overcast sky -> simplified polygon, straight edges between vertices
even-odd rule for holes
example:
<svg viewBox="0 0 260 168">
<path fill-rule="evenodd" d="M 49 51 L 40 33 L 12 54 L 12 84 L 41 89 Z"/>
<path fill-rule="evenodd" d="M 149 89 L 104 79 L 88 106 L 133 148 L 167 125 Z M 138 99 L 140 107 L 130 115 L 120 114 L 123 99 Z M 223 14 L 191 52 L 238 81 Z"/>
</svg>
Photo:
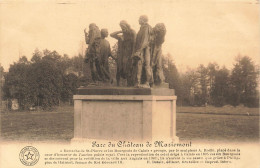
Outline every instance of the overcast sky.
<svg viewBox="0 0 260 168">
<path fill-rule="evenodd" d="M 231 69 L 235 57 L 239 54 L 250 56 L 253 60 L 259 64 L 260 45 L 259 3 L 255 0 L 243 0 L 239 1 L 223 0 L 214 1 L 198 0 L 161 0 L 156 1 L 146 0 L 132 1 L 112 0 L 108 1 L 104 0 L 96 0 L 95 2 L 85 1 L 57 1 L 5 1 L 0 2 L 0 51 L 1 63 L 7 71 L 10 64 L 19 59 L 19 55 L 25 55 L 30 59 L 36 47 L 40 50 L 46 49 L 55 50 L 61 54 L 67 54 L 71 57 L 78 54 L 81 50 L 84 39 L 84 35 L 83 31 L 90 23 L 94 22 L 101 28 L 108 28 L 109 34 L 120 29 L 119 24 L 120 20 L 125 20 L 138 32 L 139 28 L 138 19 L 140 15 L 145 14 L 149 17 L 149 22 L 152 27 L 157 23 L 161 22 L 165 23 L 167 29 L 166 40 L 163 47 L 163 54 L 170 53 L 180 71 L 184 70 L 188 67 L 196 67 L 200 64 L 206 65 L 210 62 L 217 62 L 220 66 L 224 65 Z M 112 45 L 117 41 L 109 37 L 108 39 Z"/>
</svg>

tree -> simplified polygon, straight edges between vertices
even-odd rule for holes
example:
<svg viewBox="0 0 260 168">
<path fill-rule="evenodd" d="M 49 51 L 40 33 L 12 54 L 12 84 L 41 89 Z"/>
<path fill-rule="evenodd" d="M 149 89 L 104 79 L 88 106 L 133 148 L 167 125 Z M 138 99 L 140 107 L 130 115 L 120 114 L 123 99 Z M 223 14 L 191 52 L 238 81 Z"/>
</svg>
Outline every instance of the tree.
<svg viewBox="0 0 260 168">
<path fill-rule="evenodd" d="M 20 58 L 18 62 L 11 65 L 9 71 L 5 76 L 4 94 L 6 99 L 11 99 L 13 98 L 18 99 L 18 102 L 21 109 L 27 109 L 33 106 L 40 106 L 45 109 L 53 106 L 54 105 L 58 105 L 63 96 L 61 92 L 65 90 L 69 93 L 69 89 L 67 86 L 67 76 L 65 76 L 65 72 L 66 68 L 70 66 L 68 56 L 64 55 L 63 57 L 61 56 L 55 51 L 44 50 L 43 53 L 35 50 L 31 62 L 24 56 Z"/>
<path fill-rule="evenodd" d="M 25 64 L 29 64 L 30 63 L 27 58 L 26 56 L 22 56 L 21 59 L 20 57 L 18 63 Z"/>
<path fill-rule="evenodd" d="M 3 93 L 2 93 L 4 81 L 4 69 L 0 63 L 0 90 L 1 88 L 0 93 L 0 102 L 2 106 L 2 103 Z"/>
<path fill-rule="evenodd" d="M 218 106 L 222 106 L 226 104 L 227 104 L 228 100 L 229 86 L 229 73 L 228 69 L 225 68 L 227 67 L 223 67 L 222 69 L 215 71 L 215 77 L 214 82 L 212 86 L 211 93 L 212 101 L 213 105 Z"/>
<path fill-rule="evenodd" d="M 182 103 L 181 85 L 181 83 L 180 76 L 176 66 L 173 60 L 171 58 L 173 57 L 169 54 L 167 54 L 167 57 L 163 56 L 162 59 L 163 70 L 165 78 L 165 82 L 168 83 L 169 83 L 169 88 L 175 90 L 175 94 L 178 96 L 177 103 Z"/>
<path fill-rule="evenodd" d="M 29 100 L 27 103 L 27 98 L 28 98 L 27 94 L 30 88 L 30 84 L 27 79 L 29 70 L 29 62 L 28 62 L 26 57 L 24 56 L 17 62 L 10 66 L 9 71 L 9 72 L 5 74 L 5 82 L 3 88 L 4 99 L 11 99 L 15 98 L 19 100 L 18 101 L 19 104 L 22 108 L 26 106 L 26 104 L 29 104 Z"/>
<path fill-rule="evenodd" d="M 216 78 L 216 74 L 219 69 L 219 67 L 217 63 L 209 63 L 207 67 L 208 71 L 208 85 L 209 83 L 208 89 L 209 95 L 208 93 L 209 98 L 208 96 L 208 102 L 209 104 L 213 104 L 212 96 L 211 92 L 212 94 L 213 87 L 215 83 Z"/>
<path fill-rule="evenodd" d="M 33 63 L 36 63 L 40 61 L 41 61 L 42 57 L 42 53 L 37 49 L 36 48 L 31 59 L 32 64 Z"/>
<path fill-rule="evenodd" d="M 199 92 L 195 94 L 196 98 L 196 104 L 200 106 L 205 104 L 208 103 L 209 97 L 208 91 L 209 83 L 208 74 L 208 70 L 205 66 L 201 64 L 197 69 L 199 84 Z"/>
<path fill-rule="evenodd" d="M 183 104 L 186 105 L 195 105 L 196 103 L 195 96 L 199 91 L 199 76 L 195 69 L 188 69 L 186 73 L 181 75 L 181 81 L 182 85 L 181 89 L 181 93 L 183 96 Z"/>
<path fill-rule="evenodd" d="M 76 75 L 71 73 L 72 74 L 65 75 L 63 78 L 63 85 L 62 89 L 61 94 L 62 101 L 67 101 L 71 102 L 72 99 L 74 94 L 76 93 L 78 87 L 80 86 L 79 79 Z"/>
<path fill-rule="evenodd" d="M 73 70 L 78 73 L 80 86 L 87 85 L 91 82 L 92 78 L 91 79 L 91 74 L 90 70 L 89 65 L 88 63 L 85 63 L 84 58 L 80 53 L 78 56 L 75 56 L 70 59 L 70 61 L 72 64 L 71 66 L 72 70 Z"/>
<path fill-rule="evenodd" d="M 60 101 L 61 97 L 61 92 L 63 84 L 63 77 L 60 69 L 56 62 L 52 62 L 51 60 L 43 59 L 41 62 L 34 64 L 31 67 L 30 75 L 31 77 L 29 78 L 34 85 L 34 91 L 37 95 L 36 94 L 37 99 L 36 100 L 34 95 L 33 97 L 34 99 L 34 105 L 38 105 L 45 109 L 54 105 L 58 105 Z"/>
<path fill-rule="evenodd" d="M 237 59 L 233 69 L 232 70 L 231 79 L 230 98 L 231 102 L 230 103 L 235 106 L 240 104 L 241 103 L 242 103 L 247 106 L 252 107 L 250 106 L 255 106 L 259 103 L 257 103 L 257 99 L 259 99 L 257 95 L 257 83 L 258 73 L 254 64 L 250 57 L 246 56 L 242 57 L 237 57 Z"/>
</svg>

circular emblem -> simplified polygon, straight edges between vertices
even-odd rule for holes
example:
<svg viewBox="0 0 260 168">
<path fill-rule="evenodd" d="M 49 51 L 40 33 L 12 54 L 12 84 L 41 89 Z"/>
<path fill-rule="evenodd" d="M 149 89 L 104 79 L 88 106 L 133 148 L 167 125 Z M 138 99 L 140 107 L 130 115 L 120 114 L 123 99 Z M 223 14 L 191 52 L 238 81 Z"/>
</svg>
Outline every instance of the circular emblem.
<svg viewBox="0 0 260 168">
<path fill-rule="evenodd" d="M 35 165 L 38 161 L 40 156 L 38 151 L 35 147 L 29 146 L 25 146 L 27 147 L 24 147 L 21 151 L 19 155 L 20 160 L 23 164 L 27 166 L 31 166 Z"/>
</svg>

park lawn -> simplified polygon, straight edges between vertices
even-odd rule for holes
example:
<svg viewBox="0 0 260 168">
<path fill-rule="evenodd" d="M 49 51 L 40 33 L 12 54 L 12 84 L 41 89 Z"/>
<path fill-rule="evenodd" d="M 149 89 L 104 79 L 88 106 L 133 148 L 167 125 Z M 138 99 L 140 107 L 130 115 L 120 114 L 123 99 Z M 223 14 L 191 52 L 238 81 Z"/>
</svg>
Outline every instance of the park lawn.
<svg viewBox="0 0 260 168">
<path fill-rule="evenodd" d="M 219 114 L 212 115 L 200 112 L 196 107 L 189 107 L 183 111 L 179 111 L 177 107 L 177 136 L 182 140 L 186 140 L 221 141 L 225 142 L 227 141 L 231 142 L 238 141 L 259 141 L 259 115 L 242 115 L 230 114 L 231 112 L 224 108 L 217 108 Z M 63 107 L 58 107 L 55 111 L 25 112 L 5 112 L 1 114 L 1 139 L 9 141 L 57 141 L 68 142 L 73 136 L 73 129 L 74 125 L 73 114 L 73 106 L 65 106 Z M 243 110 L 241 108 L 238 114 L 242 114 Z"/>
<path fill-rule="evenodd" d="M 53 111 L 45 111 L 35 112 L 37 111 L 29 112 L 10 112 L 1 114 L 1 136 L 3 140 L 27 141 L 68 141 L 73 137 L 74 117 L 73 110 L 73 106 L 66 106 L 64 107 L 60 107 Z"/>
<path fill-rule="evenodd" d="M 259 108 L 251 108 L 245 107 L 241 105 L 236 107 L 234 107 L 230 105 L 225 105 L 227 106 L 219 107 L 210 106 L 202 107 L 198 107 L 182 106 L 177 106 L 177 113 L 194 113 L 211 114 L 216 114 L 233 115 L 249 115 L 258 116 L 259 114 Z"/>
<path fill-rule="evenodd" d="M 177 136 L 182 140 L 193 140 L 214 141 L 233 142 L 237 141 L 241 142 L 258 141 L 259 139 L 259 116 L 252 116 L 230 115 L 219 115 L 203 114 L 181 113 L 177 113 Z"/>
</svg>

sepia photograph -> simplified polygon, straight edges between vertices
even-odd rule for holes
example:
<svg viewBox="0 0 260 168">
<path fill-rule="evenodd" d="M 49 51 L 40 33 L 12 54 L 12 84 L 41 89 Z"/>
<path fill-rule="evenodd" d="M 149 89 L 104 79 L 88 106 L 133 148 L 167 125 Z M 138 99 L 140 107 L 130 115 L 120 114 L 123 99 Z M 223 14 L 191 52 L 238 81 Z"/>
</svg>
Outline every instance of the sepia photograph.
<svg viewBox="0 0 260 168">
<path fill-rule="evenodd" d="M 161 1 L 153 0 L 132 1 L 120 0 L 105 1 L 75 0 L 35 1 L 29 0 L 17 1 L 5 0 L 0 2 L 0 104 L 0 167 L 112 167 L 138 168 L 155 167 L 167 168 L 180 167 L 229 167 L 260 167 L 259 134 L 259 115 L 260 9 L 258 0 L 182 0 L 165 0 Z"/>
</svg>

